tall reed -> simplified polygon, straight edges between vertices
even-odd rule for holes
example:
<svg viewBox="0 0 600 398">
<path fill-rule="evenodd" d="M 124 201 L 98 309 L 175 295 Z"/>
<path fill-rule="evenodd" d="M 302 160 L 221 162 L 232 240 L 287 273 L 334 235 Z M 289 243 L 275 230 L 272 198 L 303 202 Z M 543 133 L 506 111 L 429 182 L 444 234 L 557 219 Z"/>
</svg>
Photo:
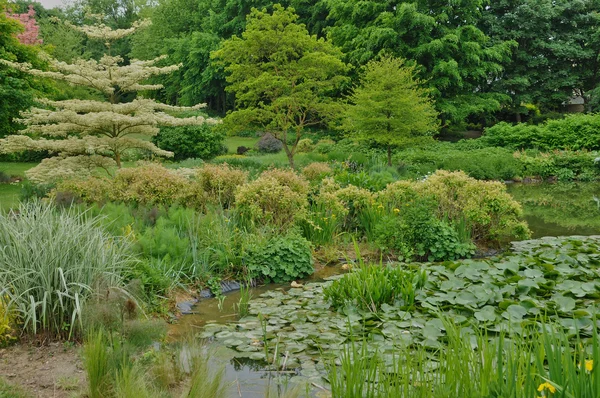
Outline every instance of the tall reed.
<svg viewBox="0 0 600 398">
<path fill-rule="evenodd" d="M 484 331 L 466 333 L 448 320 L 444 320 L 446 343 L 436 352 L 421 346 L 368 347 L 371 342 L 364 340 L 354 340 L 345 347 L 337 363 L 330 361 L 327 369 L 333 398 L 453 398 L 457 397 L 472 398 L 490 397 L 503 398 L 524 398 L 541 397 L 564 398 L 585 398 L 600 397 L 600 346 L 596 327 L 590 339 L 578 337 L 571 341 L 560 325 L 542 324 L 540 332 L 526 338 L 516 333 L 505 332 L 495 336 L 489 336 Z"/>
</svg>

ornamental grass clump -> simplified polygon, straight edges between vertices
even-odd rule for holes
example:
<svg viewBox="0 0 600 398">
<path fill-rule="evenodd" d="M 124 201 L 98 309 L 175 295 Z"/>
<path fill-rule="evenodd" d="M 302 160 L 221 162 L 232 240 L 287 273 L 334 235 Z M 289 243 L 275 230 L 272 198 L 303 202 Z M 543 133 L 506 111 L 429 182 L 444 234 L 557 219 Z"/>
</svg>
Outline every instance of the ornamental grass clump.
<svg viewBox="0 0 600 398">
<path fill-rule="evenodd" d="M 7 305 L 13 309 L 24 331 L 31 333 L 46 332 L 52 335 L 70 338 L 82 328 L 82 309 L 87 299 L 95 293 L 104 292 L 109 288 L 122 286 L 123 279 L 122 275 L 129 267 L 132 261 L 130 246 L 127 240 L 112 237 L 100 227 L 100 219 L 72 209 L 59 211 L 52 206 L 36 202 L 19 205 L 18 211 L 0 215 L 0 297 L 7 297 Z"/>
</svg>

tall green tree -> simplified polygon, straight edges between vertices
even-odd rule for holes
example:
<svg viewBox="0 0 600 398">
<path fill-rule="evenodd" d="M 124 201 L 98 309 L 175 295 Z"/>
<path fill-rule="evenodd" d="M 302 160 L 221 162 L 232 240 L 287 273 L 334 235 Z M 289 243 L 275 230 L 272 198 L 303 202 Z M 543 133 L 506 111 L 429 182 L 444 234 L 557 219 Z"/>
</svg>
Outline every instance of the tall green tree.
<svg viewBox="0 0 600 398">
<path fill-rule="evenodd" d="M 431 139 L 439 126 L 438 121 L 438 114 L 427 90 L 421 87 L 419 82 L 415 75 L 415 68 L 406 66 L 403 60 L 390 57 L 384 57 L 378 61 L 371 61 L 367 64 L 359 86 L 355 88 L 350 98 L 350 104 L 345 111 L 345 127 L 351 137 L 362 140 L 372 141 L 387 147 L 388 165 L 392 166 L 392 147 L 406 146 Z"/>
<path fill-rule="evenodd" d="M 506 96 L 488 90 L 489 82 L 494 80 L 502 70 L 503 63 L 508 61 L 515 43 L 508 41 L 493 43 L 476 25 L 484 6 L 484 0 L 441 1 L 437 0 L 324 0 L 330 11 L 329 18 L 334 26 L 327 30 L 335 45 L 340 46 L 346 55 L 346 60 L 355 65 L 362 65 L 382 54 L 390 54 L 418 65 L 418 76 L 425 81 L 436 101 L 442 120 L 452 122 L 460 122 L 470 115 L 498 110 Z"/>
<path fill-rule="evenodd" d="M 498 0 L 491 3 L 484 11 L 479 25 L 495 43 L 501 43 L 507 40 L 515 41 L 518 45 L 510 61 L 506 63 L 503 72 L 491 83 L 491 90 L 511 97 L 506 107 L 514 114 L 514 121 L 521 122 L 521 114 L 525 112 L 524 103 L 535 103 L 545 110 L 559 110 L 564 102 L 575 94 L 580 94 L 589 102 L 593 102 L 594 90 L 598 84 L 600 45 L 600 0 Z"/>
<path fill-rule="evenodd" d="M 173 104 L 187 105 L 199 102 L 206 102 L 211 110 L 223 114 L 234 107 L 232 97 L 225 92 L 225 75 L 222 69 L 211 62 L 209 54 L 218 48 L 222 40 L 227 40 L 234 35 L 241 36 L 246 26 L 246 19 L 252 8 L 272 10 L 275 3 L 271 0 L 160 0 L 157 5 L 150 10 L 150 17 L 153 22 L 152 26 L 133 37 L 132 57 L 140 59 L 151 59 L 161 54 L 169 54 L 169 62 L 181 63 L 182 67 L 179 71 L 158 81 L 166 87 L 159 95 L 163 100 Z M 323 29 L 328 23 L 326 6 L 319 0 L 285 0 L 277 2 L 285 6 L 292 6 L 299 15 L 299 22 L 305 23 L 310 33 L 323 37 Z"/>
<path fill-rule="evenodd" d="M 306 127 L 321 124 L 335 115 L 339 107 L 333 98 L 347 81 L 346 77 L 347 67 L 341 60 L 342 52 L 327 41 L 310 35 L 304 25 L 297 23 L 297 16 L 292 8 L 285 9 L 276 4 L 272 14 L 254 9 L 248 17 L 246 29 L 241 38 L 236 36 L 224 42 L 221 49 L 213 53 L 213 58 L 224 67 L 227 74 L 227 90 L 235 94 L 236 110 L 228 113 L 224 120 L 225 126 L 234 131 L 250 128 L 263 129 L 282 141 L 290 166 L 294 167 L 294 160 L 297 144 Z M 289 143 L 290 133 L 295 134 Z"/>
</svg>

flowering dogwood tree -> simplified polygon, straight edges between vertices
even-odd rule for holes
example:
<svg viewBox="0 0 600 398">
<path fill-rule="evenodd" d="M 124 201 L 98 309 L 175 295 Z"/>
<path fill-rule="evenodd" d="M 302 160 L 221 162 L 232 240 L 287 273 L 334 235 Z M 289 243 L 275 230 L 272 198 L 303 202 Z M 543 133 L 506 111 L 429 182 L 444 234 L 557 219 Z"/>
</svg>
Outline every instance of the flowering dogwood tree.
<svg viewBox="0 0 600 398">
<path fill-rule="evenodd" d="M 130 29 L 113 29 L 102 24 L 85 26 L 70 26 L 93 39 L 99 40 L 106 45 L 107 51 L 99 60 L 79 60 L 71 64 L 50 59 L 51 71 L 34 70 L 29 64 L 0 61 L 12 67 L 36 76 L 51 78 L 90 88 L 103 94 L 106 101 L 83 100 L 75 99 L 56 101 L 45 99 L 37 100 L 41 105 L 22 113 L 22 123 L 27 127 L 18 134 L 0 140 L 0 153 L 12 153 L 26 150 L 48 151 L 56 155 L 30 170 L 27 175 L 33 182 L 44 183 L 74 176 L 81 177 L 91 174 L 99 167 L 109 170 L 113 166 L 121 167 L 123 154 L 132 149 L 141 149 L 161 157 L 172 157 L 173 153 L 162 150 L 150 142 L 147 138 L 157 134 L 160 126 L 184 126 L 218 122 L 218 120 L 205 118 L 200 116 L 181 118 L 173 116 L 173 112 L 194 110 L 206 106 L 202 104 L 191 107 L 174 107 L 137 95 L 130 101 L 124 101 L 125 97 L 137 92 L 161 89 L 161 85 L 144 83 L 152 76 L 170 73 L 178 69 L 179 65 L 161 67 L 156 65 L 163 57 L 148 61 L 132 60 L 126 65 L 122 57 L 109 55 L 112 42 L 131 34 L 150 22 L 143 21 L 135 23 Z"/>
<path fill-rule="evenodd" d="M 39 27 L 35 18 L 36 13 L 32 5 L 30 5 L 27 13 L 18 14 L 9 12 L 7 12 L 7 16 L 11 18 L 15 19 L 21 22 L 24 26 L 24 32 L 17 34 L 17 37 L 22 44 L 31 45 L 42 44 L 42 41 L 39 37 Z"/>
</svg>

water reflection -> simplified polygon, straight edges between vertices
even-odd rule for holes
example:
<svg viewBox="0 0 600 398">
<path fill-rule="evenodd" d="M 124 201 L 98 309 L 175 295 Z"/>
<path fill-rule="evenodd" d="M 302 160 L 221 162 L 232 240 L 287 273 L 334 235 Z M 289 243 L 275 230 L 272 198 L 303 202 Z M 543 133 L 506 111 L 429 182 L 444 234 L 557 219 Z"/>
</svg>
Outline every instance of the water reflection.
<svg viewBox="0 0 600 398">
<path fill-rule="evenodd" d="M 508 186 L 508 190 L 523 206 L 526 220 L 529 224 L 535 238 L 546 236 L 591 235 L 600 234 L 600 188 L 600 183 L 572 183 L 512 184 Z"/>
</svg>

